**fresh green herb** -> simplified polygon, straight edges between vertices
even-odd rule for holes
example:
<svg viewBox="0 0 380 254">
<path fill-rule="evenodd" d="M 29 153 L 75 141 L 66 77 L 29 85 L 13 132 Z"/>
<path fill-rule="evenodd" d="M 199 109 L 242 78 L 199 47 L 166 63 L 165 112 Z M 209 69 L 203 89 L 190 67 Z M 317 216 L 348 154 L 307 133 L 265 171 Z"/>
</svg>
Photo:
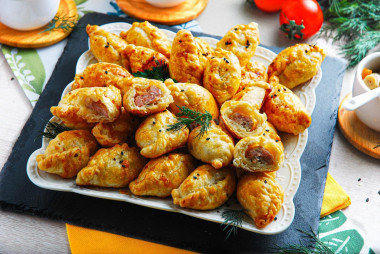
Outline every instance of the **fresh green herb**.
<svg viewBox="0 0 380 254">
<path fill-rule="evenodd" d="M 350 61 L 348 67 L 354 67 L 359 61 L 365 57 L 369 50 L 370 50 L 380 43 L 380 0 L 329 0 L 327 5 L 326 1 L 322 1 L 326 8 L 324 12 L 324 17 L 328 24 L 323 26 L 319 35 L 324 35 L 328 37 L 332 37 L 334 43 L 341 42 L 339 46 L 342 54 Z"/>
<path fill-rule="evenodd" d="M 163 61 L 161 61 L 161 62 L 156 59 L 155 60 L 156 66 L 149 70 L 145 70 L 144 72 L 136 72 L 131 74 L 135 77 L 141 77 L 150 79 L 154 79 L 164 81 L 169 78 L 170 78 L 169 72 L 169 68 L 167 64 L 163 63 Z"/>
<path fill-rule="evenodd" d="M 224 226 L 223 231 L 227 230 L 227 235 L 225 239 L 226 241 L 233 233 L 234 237 L 237 233 L 237 227 L 241 227 L 245 214 L 243 210 L 235 210 L 230 209 L 223 211 L 222 215 L 221 215 L 224 220 L 224 222 L 220 225 L 223 225 Z"/>
<path fill-rule="evenodd" d="M 180 130 L 185 127 L 189 128 L 191 124 L 196 123 L 200 125 L 201 127 L 200 131 L 197 137 L 199 137 L 203 136 L 206 131 L 210 128 L 211 124 L 212 116 L 209 112 L 203 113 L 196 111 L 190 109 L 184 106 L 181 107 L 177 106 L 180 110 L 180 112 L 176 115 L 177 117 L 177 122 L 168 126 L 167 130 L 172 132 L 172 130 L 176 131 Z M 187 118 L 182 118 L 182 116 L 184 116 Z"/>
<path fill-rule="evenodd" d="M 77 22 L 77 21 L 76 17 L 57 14 L 46 26 L 44 30 L 40 33 L 55 31 L 56 30 L 61 30 L 65 32 L 69 32 L 70 31 L 76 26 Z"/>
<path fill-rule="evenodd" d="M 294 244 L 287 246 L 283 247 L 277 246 L 276 250 L 278 251 L 275 253 L 287 253 L 314 254 L 334 254 L 334 252 L 324 243 L 320 240 L 315 232 L 311 229 L 311 233 L 302 230 L 298 230 L 307 236 L 308 238 L 312 240 L 312 244 L 310 246 L 306 246 L 300 243 L 299 245 Z"/>
<path fill-rule="evenodd" d="M 67 131 L 71 130 L 71 129 L 56 122 L 52 122 L 50 120 L 47 124 L 45 132 L 41 132 L 40 135 L 47 138 L 52 139 L 53 139 L 59 134 L 65 131 Z"/>
</svg>

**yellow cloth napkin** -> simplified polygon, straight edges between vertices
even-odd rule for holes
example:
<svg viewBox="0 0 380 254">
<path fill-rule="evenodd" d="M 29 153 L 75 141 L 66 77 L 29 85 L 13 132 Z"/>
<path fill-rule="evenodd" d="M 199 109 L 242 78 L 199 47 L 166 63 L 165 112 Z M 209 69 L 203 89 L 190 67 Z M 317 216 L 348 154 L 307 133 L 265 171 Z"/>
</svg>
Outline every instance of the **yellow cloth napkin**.
<svg viewBox="0 0 380 254">
<path fill-rule="evenodd" d="M 75 226 L 67 224 L 66 227 L 71 250 L 72 254 L 84 254 L 88 253 L 95 254 L 97 253 L 102 254 L 112 253 L 113 254 L 138 253 L 152 253 L 153 249 L 155 254 L 163 253 L 167 254 L 176 253 L 194 253 L 192 252 L 154 243 L 122 236 L 95 230 Z M 328 172 L 327 176 L 324 195 L 321 212 L 321 217 L 323 217 L 338 210 L 345 208 L 351 204 L 350 198 L 340 185 L 336 182 L 332 176 Z"/>
</svg>

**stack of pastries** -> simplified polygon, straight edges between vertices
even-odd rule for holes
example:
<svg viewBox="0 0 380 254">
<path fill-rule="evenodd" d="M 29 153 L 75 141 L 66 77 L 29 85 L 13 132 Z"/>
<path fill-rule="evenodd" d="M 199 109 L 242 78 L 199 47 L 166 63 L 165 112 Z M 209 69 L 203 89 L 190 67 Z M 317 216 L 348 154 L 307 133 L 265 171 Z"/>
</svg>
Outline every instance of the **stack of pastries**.
<svg viewBox="0 0 380 254">
<path fill-rule="evenodd" d="M 300 100 L 291 89 L 308 81 L 316 74 L 325 56 L 324 51 L 315 45 L 297 44 L 282 51 L 267 68 L 263 63 L 251 61 L 259 44 L 259 29 L 256 23 L 233 26 L 213 49 L 205 40 L 193 36 L 189 30 L 179 30 L 172 43 L 161 30 L 147 22 L 135 22 L 129 30 L 121 32 L 120 36 L 110 33 L 95 25 L 86 26 L 91 50 L 98 62 L 89 66 L 81 73 L 75 75 L 71 91 L 63 97 L 57 106 L 51 107 L 51 113 L 60 119 L 63 124 L 74 130 L 63 132 L 51 141 L 43 154 L 36 156 L 39 169 L 67 178 L 76 177 L 76 185 L 118 188 L 128 187 L 133 195 L 163 198 L 171 197 L 175 205 L 196 210 L 208 210 L 217 208 L 227 201 L 235 191 L 239 202 L 258 228 L 266 227 L 275 217 L 283 203 L 284 193 L 276 178 L 276 172 L 284 162 L 284 147 L 277 131 L 298 135 L 311 125 L 311 117 Z M 178 130 L 168 130 L 168 126 L 177 123 L 177 115 L 183 106 L 198 112 L 211 114 L 213 119 L 208 130 L 201 136 L 201 126 L 196 125 Z M 136 73 L 151 70 L 159 65 L 168 65 L 171 79 L 163 81 L 132 76 Z"/>
</svg>

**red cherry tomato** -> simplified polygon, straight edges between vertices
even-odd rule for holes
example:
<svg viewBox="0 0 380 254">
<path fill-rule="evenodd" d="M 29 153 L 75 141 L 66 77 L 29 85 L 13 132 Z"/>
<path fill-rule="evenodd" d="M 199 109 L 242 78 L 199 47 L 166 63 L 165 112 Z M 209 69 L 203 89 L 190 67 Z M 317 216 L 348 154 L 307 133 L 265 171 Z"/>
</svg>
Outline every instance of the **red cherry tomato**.
<svg viewBox="0 0 380 254">
<path fill-rule="evenodd" d="M 263 11 L 268 12 L 275 12 L 280 10 L 282 6 L 282 5 L 285 0 L 254 0 L 255 3 L 258 8 Z"/>
<path fill-rule="evenodd" d="M 315 34 L 319 31 L 322 26 L 323 22 L 323 13 L 317 1 L 313 0 L 286 0 L 283 4 L 281 10 L 280 16 L 280 20 L 281 30 L 287 33 L 290 39 L 305 39 Z M 304 28 L 300 27 L 303 24 Z"/>
</svg>

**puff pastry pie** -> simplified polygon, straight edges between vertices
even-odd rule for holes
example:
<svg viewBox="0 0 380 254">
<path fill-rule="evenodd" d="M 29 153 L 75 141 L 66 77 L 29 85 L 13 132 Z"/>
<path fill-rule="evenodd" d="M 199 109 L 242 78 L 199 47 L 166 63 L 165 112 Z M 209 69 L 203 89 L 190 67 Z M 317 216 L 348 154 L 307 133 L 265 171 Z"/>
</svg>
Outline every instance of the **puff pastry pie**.
<svg viewBox="0 0 380 254">
<path fill-rule="evenodd" d="M 231 28 L 217 44 L 217 47 L 233 52 L 236 55 L 240 62 L 240 64 L 243 68 L 247 64 L 254 55 L 259 44 L 260 43 L 259 38 L 259 34 L 258 23 L 252 22 L 247 25 L 237 25 Z"/>
<path fill-rule="evenodd" d="M 130 44 L 133 44 L 137 46 L 141 46 L 149 48 L 161 53 L 169 59 L 170 58 L 171 44 L 167 37 L 165 33 L 160 30 L 155 26 L 151 24 L 147 21 L 143 22 L 134 22 L 131 28 L 127 31 L 122 31 L 119 36 Z"/>
<path fill-rule="evenodd" d="M 263 133 L 266 123 L 267 118 L 265 114 L 260 113 L 258 109 L 247 102 L 243 101 L 230 101 L 225 102 L 222 106 L 220 110 L 221 114 L 221 118 L 227 130 L 235 137 L 239 139 L 250 136 L 259 135 Z"/>
<path fill-rule="evenodd" d="M 145 166 L 137 178 L 129 184 L 130 191 L 135 195 L 154 196 L 164 198 L 170 196 L 172 190 L 178 188 L 190 173 L 195 169 L 194 160 L 192 156 L 188 154 L 173 153 L 171 154 L 165 155 L 155 159 L 150 160 Z"/>
<path fill-rule="evenodd" d="M 102 122 L 112 122 L 119 117 L 121 109 L 121 95 L 120 90 L 113 86 L 109 87 L 98 87 L 80 88 L 70 92 L 63 97 L 57 106 L 51 107 L 51 113 L 61 119 L 66 126 L 70 128 L 78 128 L 78 129 L 91 127 L 91 123 Z"/>
<path fill-rule="evenodd" d="M 246 87 L 251 85 L 253 81 L 254 82 L 261 81 L 266 82 L 268 81 L 268 77 L 265 65 L 264 64 L 260 62 L 255 61 L 253 62 L 248 62 L 241 70 L 241 81 L 239 89 L 239 92 Z"/>
<path fill-rule="evenodd" d="M 129 64 L 131 72 L 134 73 L 139 72 L 143 72 L 147 70 L 151 70 L 153 67 L 157 67 L 159 65 L 168 65 L 169 61 L 164 55 L 152 49 L 145 47 L 140 46 L 136 46 L 132 44 L 128 44 L 124 49 L 121 54 L 123 58 L 128 59 Z"/>
<path fill-rule="evenodd" d="M 164 83 L 158 80 L 149 79 L 143 78 L 133 78 L 131 81 L 131 85 L 129 90 L 124 94 L 123 99 L 123 104 L 126 110 L 131 113 L 135 115 L 142 116 L 146 116 L 154 113 L 161 112 L 167 108 L 169 104 L 173 102 L 173 98 L 169 90 Z"/>
<path fill-rule="evenodd" d="M 255 136 L 249 136 L 242 139 L 238 141 L 235 147 L 234 154 L 234 158 L 233 162 L 234 166 L 242 168 L 248 171 L 254 172 L 267 171 L 275 171 L 279 169 L 282 164 L 284 160 L 284 147 L 279 137 L 272 133 L 266 133 L 272 131 L 267 127 L 265 131 L 261 135 Z M 277 139 L 273 139 L 274 136 Z"/>
<path fill-rule="evenodd" d="M 271 86 L 267 83 L 263 81 L 252 81 L 250 84 L 245 87 L 239 92 L 233 96 L 234 97 L 230 100 L 239 101 L 243 101 L 247 102 L 251 105 L 258 110 L 260 110 L 263 105 L 265 99 L 267 94 L 271 91 Z"/>
<path fill-rule="evenodd" d="M 91 158 L 87 166 L 82 169 L 78 174 L 76 180 L 76 185 L 84 185 L 104 187 L 126 187 L 133 180 L 137 177 L 147 162 L 145 158 L 141 156 L 136 148 L 130 148 L 126 143 L 120 145 L 118 144 L 110 148 L 103 148 L 98 150 Z"/>
<path fill-rule="evenodd" d="M 86 166 L 92 154 L 96 152 L 97 146 L 96 141 L 89 131 L 83 130 L 74 130 L 72 131 L 66 131 L 59 134 L 53 139 L 49 143 L 44 153 L 44 154 L 37 155 L 36 159 L 38 168 L 44 171 L 58 175 L 64 178 L 73 178 L 82 168 Z"/>
<path fill-rule="evenodd" d="M 184 106 L 190 109 L 200 112 L 204 113 L 208 112 L 212 115 L 213 119 L 218 119 L 219 115 L 219 109 L 217 104 L 212 94 L 208 90 L 201 86 L 196 84 L 186 83 L 174 83 L 171 79 L 164 81 L 170 91 L 174 101 L 169 106 L 170 111 L 175 114 L 180 113 L 180 109 L 178 107 Z"/>
<path fill-rule="evenodd" d="M 204 73 L 203 82 L 203 86 L 212 93 L 219 105 L 233 97 L 239 88 L 241 80 L 241 69 L 238 58 L 231 52 L 218 48 L 214 52 L 212 56 L 208 61 L 205 68 Z"/>
<path fill-rule="evenodd" d="M 190 31 L 186 30 L 181 30 L 177 32 L 177 33 L 173 41 L 170 59 L 169 64 L 169 70 L 171 78 L 183 83 L 190 83 L 201 84 L 203 74 L 204 70 L 208 57 L 211 53 L 211 49 L 207 43 L 202 39 L 193 37 Z"/>
<path fill-rule="evenodd" d="M 275 126 L 277 130 L 289 133 L 296 135 L 302 132 L 309 127 L 312 121 L 311 117 L 297 95 L 292 92 L 291 90 L 280 84 L 274 86 L 272 90 L 267 97 L 265 101 L 263 109 L 267 115 L 269 121 Z"/>
<path fill-rule="evenodd" d="M 96 25 L 87 25 L 86 29 L 89 39 L 90 48 L 92 52 L 95 57 L 99 62 L 103 62 L 114 63 L 123 66 L 129 71 L 129 66 L 128 59 L 122 58 L 121 53 L 125 48 L 127 46 L 127 42 L 115 34 L 108 32 Z"/>
<path fill-rule="evenodd" d="M 287 48 L 280 52 L 268 67 L 268 74 L 269 82 L 275 84 L 279 83 L 289 88 L 293 88 L 306 82 L 316 75 L 326 55 L 322 48 L 315 45 L 303 44 L 297 44 Z"/>
<path fill-rule="evenodd" d="M 137 130 L 135 136 L 136 141 L 137 145 L 141 148 L 141 154 L 148 158 L 156 158 L 177 148 L 184 146 L 188 140 L 189 132 L 188 128 L 183 128 L 179 131 L 168 131 L 168 126 L 177 122 L 176 117 L 170 111 L 166 110 L 166 111 L 152 115 L 146 118 L 141 124 Z"/>
<path fill-rule="evenodd" d="M 196 158 L 206 163 L 210 163 L 214 168 L 218 169 L 229 164 L 233 160 L 234 146 L 234 142 L 231 136 L 225 132 L 222 128 L 211 121 L 210 127 L 205 134 L 201 136 L 200 133 L 201 125 L 192 130 L 189 136 L 188 143 L 187 143 L 189 152 Z"/>
<path fill-rule="evenodd" d="M 120 90 L 123 96 L 128 87 L 128 80 L 134 77 L 126 70 L 126 69 L 119 65 L 105 62 L 100 62 L 102 63 L 97 63 L 87 66 L 83 72 L 75 75 L 75 79 L 72 85 L 72 90 L 79 88 L 90 87 L 103 87 L 114 86 Z"/>
<path fill-rule="evenodd" d="M 118 144 L 131 142 L 130 137 L 133 137 L 138 125 L 140 121 L 135 117 L 128 112 L 122 107 L 121 113 L 119 117 L 114 122 L 108 123 L 98 123 L 93 127 L 91 131 L 94 136 L 98 142 L 100 144 L 105 147 L 110 147 Z"/>
<path fill-rule="evenodd" d="M 220 169 L 216 169 L 207 164 L 198 167 L 190 174 L 178 188 L 173 190 L 172 193 L 173 203 L 179 206 L 199 210 L 208 210 L 217 208 L 227 201 L 234 191 L 236 187 L 236 178 L 235 173 L 232 169 L 227 167 Z"/>
<path fill-rule="evenodd" d="M 237 196 L 238 200 L 243 207 L 245 212 L 252 218 L 257 228 L 263 228 L 273 221 L 275 217 L 281 209 L 284 199 L 284 193 L 282 188 L 275 179 L 266 173 L 250 173 L 245 175 L 239 179 L 237 187 Z"/>
</svg>

